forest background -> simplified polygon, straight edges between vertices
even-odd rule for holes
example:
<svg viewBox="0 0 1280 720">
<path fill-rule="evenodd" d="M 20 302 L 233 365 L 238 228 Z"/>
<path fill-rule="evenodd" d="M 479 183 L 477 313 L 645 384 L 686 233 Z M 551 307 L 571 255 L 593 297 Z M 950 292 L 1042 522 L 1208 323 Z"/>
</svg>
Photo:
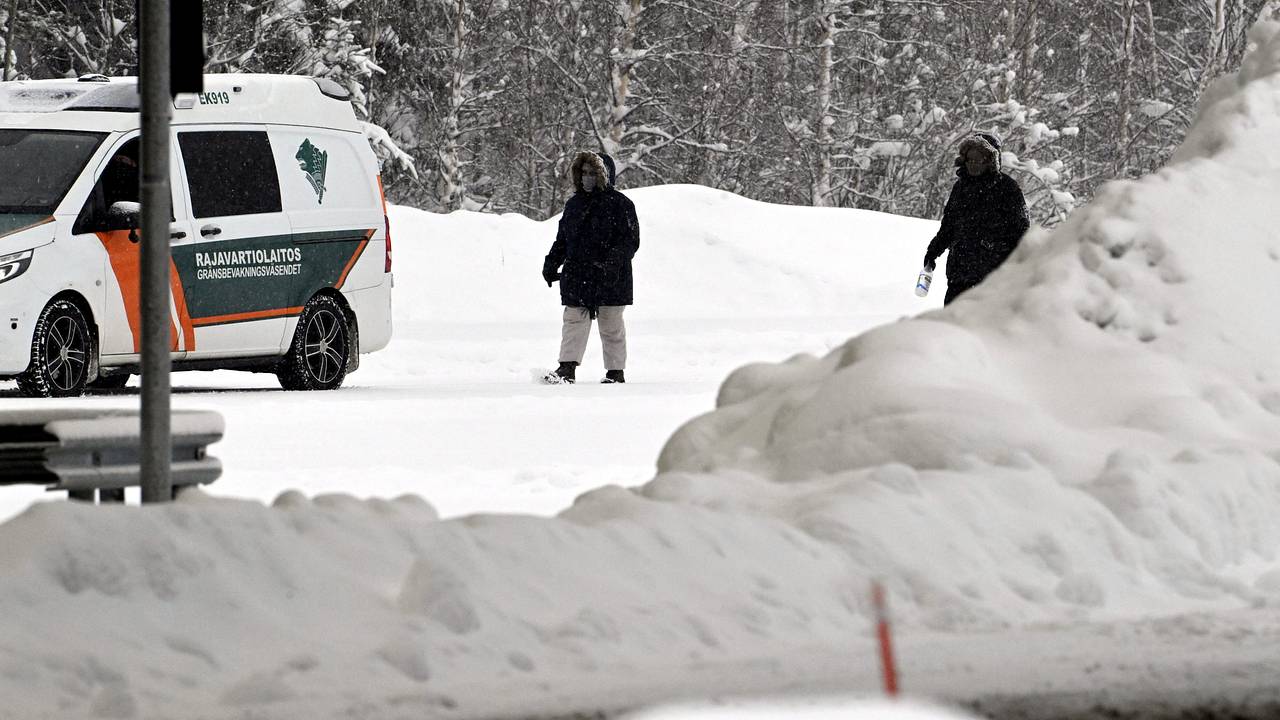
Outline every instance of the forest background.
<svg viewBox="0 0 1280 720">
<path fill-rule="evenodd" d="M 692 182 L 775 203 L 852 207 L 937 219 L 953 182 L 955 145 L 976 128 L 1002 137 L 1005 168 L 1021 182 L 1036 221 L 1053 225 L 1110 179 L 1136 177 L 1160 168 L 1190 126 L 1198 96 L 1213 78 L 1236 67 L 1245 49 L 1245 31 L 1269 0 L 203 0 L 208 72 L 267 72 L 325 76 L 344 84 L 381 157 L 389 200 L 426 209 L 517 212 L 540 220 L 558 213 L 570 189 L 565 170 L 576 150 L 608 151 L 618 161 L 622 187 Z M 135 0 L 0 0 L 6 79 L 137 74 Z"/>
</svg>

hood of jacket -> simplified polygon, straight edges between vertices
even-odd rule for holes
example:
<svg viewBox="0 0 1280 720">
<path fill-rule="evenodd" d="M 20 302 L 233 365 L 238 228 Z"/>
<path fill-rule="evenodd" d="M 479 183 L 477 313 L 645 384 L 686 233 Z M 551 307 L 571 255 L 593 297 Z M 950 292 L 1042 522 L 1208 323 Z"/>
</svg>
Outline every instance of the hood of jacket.
<svg viewBox="0 0 1280 720">
<path fill-rule="evenodd" d="M 605 153 L 600 153 L 598 154 L 608 171 L 608 183 L 609 187 L 616 187 L 616 168 L 615 163 L 612 157 Z"/>
<path fill-rule="evenodd" d="M 613 162 L 607 155 L 603 156 L 588 151 L 578 152 L 571 166 L 572 181 L 576 192 L 581 193 L 585 192 L 582 183 L 583 168 L 589 166 L 593 168 L 598 176 L 602 178 L 608 178 L 608 186 L 612 187 L 614 179 Z"/>
<path fill-rule="evenodd" d="M 963 139 L 958 148 L 956 162 L 958 175 L 963 177 L 965 173 L 964 166 L 964 159 L 969 149 L 977 149 L 987 155 L 989 161 L 992 167 L 992 173 L 996 174 L 1002 172 L 1001 151 L 1001 144 L 995 136 L 988 133 L 975 133 Z"/>
</svg>

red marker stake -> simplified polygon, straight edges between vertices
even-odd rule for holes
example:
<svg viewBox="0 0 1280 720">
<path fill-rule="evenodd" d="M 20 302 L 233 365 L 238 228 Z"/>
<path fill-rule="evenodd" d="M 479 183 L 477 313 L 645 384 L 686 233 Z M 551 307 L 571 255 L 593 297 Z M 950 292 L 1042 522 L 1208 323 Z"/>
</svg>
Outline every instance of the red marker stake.
<svg viewBox="0 0 1280 720">
<path fill-rule="evenodd" d="M 875 613 L 883 676 L 886 694 L 890 697 L 896 697 L 898 692 L 897 673 L 893 655 L 890 626 L 888 616 L 886 596 L 883 586 L 878 582 L 873 582 L 872 589 L 873 602 Z"/>
</svg>

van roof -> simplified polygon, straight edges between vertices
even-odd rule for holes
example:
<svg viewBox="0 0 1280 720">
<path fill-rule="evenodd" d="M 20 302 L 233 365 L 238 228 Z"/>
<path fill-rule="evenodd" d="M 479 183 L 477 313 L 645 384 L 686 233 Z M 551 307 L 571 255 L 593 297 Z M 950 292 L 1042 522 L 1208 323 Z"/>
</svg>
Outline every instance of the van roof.
<svg viewBox="0 0 1280 720">
<path fill-rule="evenodd" d="M 346 90 L 332 80 L 302 76 L 255 74 L 206 74 L 204 78 L 204 92 L 198 95 L 179 95 L 174 102 L 173 125 L 224 123 L 280 124 L 319 127 L 355 132 L 361 132 Z M 0 82 L 0 127 L 18 125 L 90 130 L 129 130 L 140 126 L 138 78 L 92 75 L 74 79 Z"/>
</svg>

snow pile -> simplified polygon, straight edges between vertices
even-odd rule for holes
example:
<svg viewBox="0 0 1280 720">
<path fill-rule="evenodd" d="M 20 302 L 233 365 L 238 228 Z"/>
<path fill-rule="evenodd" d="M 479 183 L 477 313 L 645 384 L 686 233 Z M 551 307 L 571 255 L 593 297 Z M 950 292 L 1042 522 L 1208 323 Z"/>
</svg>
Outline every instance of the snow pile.
<svg viewBox="0 0 1280 720">
<path fill-rule="evenodd" d="M 635 204 L 641 227 L 641 247 L 635 258 L 636 304 L 628 309 L 627 318 L 724 319 L 897 314 L 910 294 L 926 244 L 936 230 L 937 222 L 853 209 L 819 209 L 762 203 L 703 186 L 673 185 L 625 191 Z M 398 294 L 396 301 L 397 330 L 427 322 L 510 322 L 551 319 L 558 329 L 559 284 L 549 289 L 541 277 L 542 262 L 556 235 L 558 217 L 539 223 L 517 214 L 498 215 L 462 212 L 440 215 L 398 207 L 393 228 L 398 293 L 405 287 L 458 288 L 458 293 L 431 293 L 431 302 L 410 305 Z M 412 283 L 405 283 L 404 273 L 413 273 Z"/>
<path fill-rule="evenodd" d="M 1186 144 L 1169 167 L 1140 181 L 1112 184 L 1055 233 L 1032 233 L 1005 267 L 948 309 L 872 330 L 823 358 L 799 357 L 784 364 L 745 366 L 725 380 L 715 412 L 688 423 L 669 441 L 648 494 L 688 501 L 711 495 L 718 507 L 761 507 L 747 480 L 707 495 L 704 478 L 741 477 L 775 486 L 782 499 L 760 509 L 840 548 L 860 571 L 887 576 L 896 592 L 914 606 L 913 618 L 935 627 L 1042 619 L 1082 612 L 1101 614 L 1184 610 L 1210 603 L 1259 603 L 1280 591 L 1280 381 L 1280 336 L 1267 309 L 1280 306 L 1280 238 L 1274 230 L 1274 200 L 1280 193 L 1280 25 L 1263 21 L 1250 35 L 1258 47 L 1237 76 L 1224 78 L 1212 89 Z M 664 491 L 676 483 L 690 491 Z"/>
<path fill-rule="evenodd" d="M 418 498 L 360 501 L 345 496 L 284 494 L 273 504 L 213 499 L 193 490 L 168 507 L 95 507 L 42 503 L 0 527 L 0 595 L 5 641 L 0 657 L 0 688 L 14 717 L 179 717 L 198 708 L 200 717 L 343 717 L 363 713 L 379 717 L 420 717 L 447 710 L 455 717 L 546 716 L 601 707 L 615 708 L 716 690 L 763 691 L 849 673 L 847 661 L 816 669 L 798 661 L 814 651 L 812 630 L 834 638 L 859 617 L 854 593 L 839 588 L 842 563 L 813 539 L 757 519 L 645 501 L 618 489 L 597 503 L 612 508 L 608 518 L 577 511 L 563 519 L 482 515 L 444 523 Z M 796 581 L 822 592 L 799 604 L 791 597 Z M 862 644 L 856 636 L 841 641 L 841 651 Z M 798 570 L 778 568 L 780 556 Z"/>
<path fill-rule="evenodd" d="M 941 303 L 942 291 L 923 301 L 912 294 L 924 249 L 939 223 L 855 209 L 821 209 L 765 204 L 702 186 L 676 185 L 625 191 L 635 203 L 641 227 L 641 247 L 634 260 L 635 302 L 625 315 L 632 339 L 630 363 L 637 379 L 654 382 L 687 382 L 689 367 L 705 370 L 697 379 L 715 384 L 732 368 L 752 360 L 785 358 L 816 332 L 835 331 L 826 347 L 834 346 L 854 331 Z M 541 277 L 542 262 L 556 236 L 558 217 L 539 223 L 522 216 L 456 212 L 445 216 L 396 206 L 391 212 L 395 260 L 394 337 L 388 350 L 369 357 L 352 383 L 401 384 L 409 377 L 479 383 L 508 382 L 527 383 L 535 367 L 540 375 L 555 365 L 561 323 L 560 286 L 548 287 Z M 598 339 L 592 339 L 582 373 L 601 373 Z M 691 409 L 671 425 L 704 408 Z M 771 341 L 761 345 L 766 330 Z"/>
<path fill-rule="evenodd" d="M 842 562 L 817 543 L 780 524 L 663 503 L 614 487 L 594 494 L 559 520 L 491 515 L 440 522 L 433 507 L 411 497 L 391 501 L 287 492 L 270 505 L 191 494 L 169 507 L 100 507 L 42 503 L 0 526 L 0 611 L 5 642 L 0 651 L 0 689 L 16 717 L 383 717 L 545 715 L 634 706 L 672 697 L 803 688 L 814 682 L 875 687 L 850 678 L 846 653 L 864 644 L 863 587 L 844 584 Z M 459 212 L 445 217 L 396 207 L 396 338 L 388 351 L 368 357 L 355 381 L 373 386 L 337 395 L 218 394 L 229 437 L 211 449 L 229 471 L 210 491 L 259 497 L 295 483 L 389 496 L 411 488 L 489 484 L 490 506 L 533 507 L 521 475 L 580 473 L 587 488 L 625 477 L 629 485 L 653 476 L 632 474 L 627 444 L 648 446 L 648 466 L 675 424 L 705 406 L 714 384 L 690 383 L 703 359 L 719 380 L 733 365 L 764 354 L 783 358 L 806 332 L 839 342 L 859 312 L 892 317 L 928 304 L 911 294 L 919 257 L 937 223 L 853 210 L 811 210 L 761 204 L 702 187 L 679 186 L 636 191 L 645 240 L 636 264 L 642 295 L 630 314 L 641 381 L 622 387 L 544 388 L 507 377 L 554 353 L 559 323 L 558 289 L 547 288 L 538 274 L 556 224 Z M 381 401 L 379 394 L 421 390 L 416 373 L 463 374 L 470 385 L 445 385 L 419 415 Z M 535 423 L 561 428 L 552 441 L 525 448 L 540 436 L 492 416 L 525 407 Z M 696 403 L 650 429 L 618 422 L 654 423 L 648 405 L 682 408 L 681 385 L 696 385 Z M 342 415 L 321 434 L 291 429 L 288 442 L 263 442 L 308 416 Z M 536 458 L 497 483 L 486 466 L 509 467 L 507 456 Z M 810 600 L 792 603 L 796 573 L 779 573 L 779 565 L 800 568 Z M 830 652 L 805 629 L 811 623 L 824 636 L 852 635 Z M 559 413 L 598 418 L 587 433 Z M 209 395 L 176 398 L 206 408 Z M 680 365 L 660 375 L 669 357 Z"/>
</svg>

